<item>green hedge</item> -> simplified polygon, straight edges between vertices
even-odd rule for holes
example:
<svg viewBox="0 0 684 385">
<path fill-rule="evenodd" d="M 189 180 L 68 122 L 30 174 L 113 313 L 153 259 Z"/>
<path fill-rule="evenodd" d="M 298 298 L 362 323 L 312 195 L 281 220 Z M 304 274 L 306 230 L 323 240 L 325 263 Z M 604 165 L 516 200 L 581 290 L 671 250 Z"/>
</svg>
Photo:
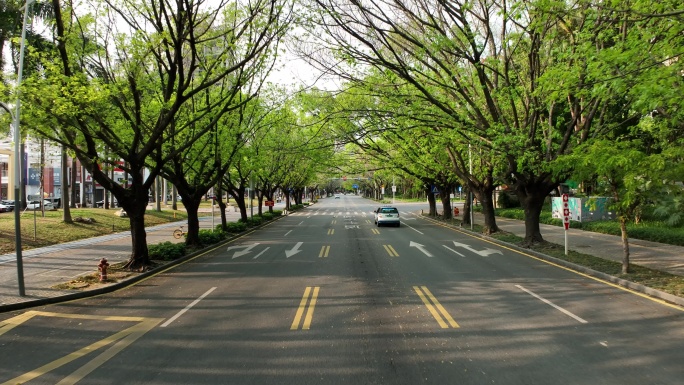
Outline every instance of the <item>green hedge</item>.
<svg viewBox="0 0 684 385">
<path fill-rule="evenodd" d="M 261 217 L 257 216 L 250 218 L 245 222 L 240 221 L 236 222 L 230 222 L 226 224 L 226 231 L 223 230 L 221 224 L 217 225 L 214 230 L 208 230 L 204 229 L 199 231 L 198 235 L 201 245 L 208 246 L 222 241 L 230 234 L 237 234 L 245 231 L 250 227 L 257 226 L 263 222 L 271 220 L 275 217 L 282 215 L 282 211 L 276 210 L 272 213 L 263 213 Z M 151 260 L 160 260 L 171 261 L 183 257 L 187 251 L 185 243 L 173 243 L 168 241 L 163 243 L 148 245 L 148 252 Z"/>
<path fill-rule="evenodd" d="M 173 243 L 168 241 L 161 243 L 148 246 L 148 251 L 150 259 L 155 260 L 163 260 L 168 261 L 177 259 L 184 256 L 186 252 L 186 247 L 184 243 Z"/>
</svg>

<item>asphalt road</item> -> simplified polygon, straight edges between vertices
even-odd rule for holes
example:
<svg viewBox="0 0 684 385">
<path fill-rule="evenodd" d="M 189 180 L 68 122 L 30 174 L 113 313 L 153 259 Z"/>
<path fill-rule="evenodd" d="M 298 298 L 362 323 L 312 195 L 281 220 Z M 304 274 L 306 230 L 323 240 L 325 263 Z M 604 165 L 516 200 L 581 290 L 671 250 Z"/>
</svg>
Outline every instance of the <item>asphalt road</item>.
<svg viewBox="0 0 684 385">
<path fill-rule="evenodd" d="M 400 204 L 402 227 L 375 227 L 371 211 L 378 206 L 357 196 L 343 196 L 339 199 L 328 199 L 123 291 L 85 300 L 0 315 L 0 381 L 5 383 L 164 384 L 619 384 L 677 384 L 684 378 L 684 314 L 680 308 L 656 301 L 419 218 L 410 212 L 425 205 Z"/>
</svg>

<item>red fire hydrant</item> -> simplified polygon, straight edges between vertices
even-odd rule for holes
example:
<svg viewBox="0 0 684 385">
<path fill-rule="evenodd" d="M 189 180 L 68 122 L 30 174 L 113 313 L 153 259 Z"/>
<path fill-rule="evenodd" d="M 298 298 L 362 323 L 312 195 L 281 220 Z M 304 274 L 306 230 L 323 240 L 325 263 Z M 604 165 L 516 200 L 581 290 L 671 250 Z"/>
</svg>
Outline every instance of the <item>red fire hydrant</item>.
<svg viewBox="0 0 684 385">
<path fill-rule="evenodd" d="M 98 270 L 100 271 L 100 281 L 106 281 L 107 279 L 107 268 L 109 264 L 105 258 L 102 258 L 98 266 Z"/>
<path fill-rule="evenodd" d="M 454 216 L 458 216 L 459 214 L 460 213 L 458 208 L 456 207 L 454 207 L 453 213 L 454 211 Z"/>
</svg>

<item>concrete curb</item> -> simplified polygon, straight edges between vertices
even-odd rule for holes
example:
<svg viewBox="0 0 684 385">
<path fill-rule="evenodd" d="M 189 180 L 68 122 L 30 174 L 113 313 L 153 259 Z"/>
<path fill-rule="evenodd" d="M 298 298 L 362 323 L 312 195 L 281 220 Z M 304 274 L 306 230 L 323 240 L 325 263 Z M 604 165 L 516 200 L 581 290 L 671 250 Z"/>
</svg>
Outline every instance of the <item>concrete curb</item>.
<svg viewBox="0 0 684 385">
<path fill-rule="evenodd" d="M 85 290 L 77 292 L 53 297 L 43 298 L 10 304 L 0 305 L 0 313 L 3 313 L 35 307 L 71 301 L 100 295 L 113 292 L 128 287 L 148 278 L 164 272 L 195 258 L 212 251 L 244 236 L 271 224 L 285 216 L 280 215 L 267 222 L 238 234 L 236 234 L 220 242 L 196 251 L 170 262 L 134 276 L 128 277 L 119 282 L 95 289 Z"/>
<path fill-rule="evenodd" d="M 647 295 L 651 297 L 684 307 L 684 298 L 680 297 L 664 292 L 630 281 L 601 272 L 560 259 L 506 242 L 474 232 L 443 222 L 421 216 L 418 216 L 425 220 L 431 221 L 484 240 L 501 245 L 514 250 L 522 254 L 529 254 L 535 257 L 561 266 L 626 288 L 633 291 Z"/>
</svg>

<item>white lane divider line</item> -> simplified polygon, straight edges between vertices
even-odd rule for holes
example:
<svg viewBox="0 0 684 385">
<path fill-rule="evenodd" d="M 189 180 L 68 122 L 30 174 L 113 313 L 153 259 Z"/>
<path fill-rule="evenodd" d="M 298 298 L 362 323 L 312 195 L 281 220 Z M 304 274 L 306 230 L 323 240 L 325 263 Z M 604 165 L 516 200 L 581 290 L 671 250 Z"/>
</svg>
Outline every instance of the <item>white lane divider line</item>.
<svg viewBox="0 0 684 385">
<path fill-rule="evenodd" d="M 540 296 L 523 287 L 520 285 L 515 285 L 515 286 L 533 296 L 534 297 L 551 306 L 581 323 L 588 323 L 587 321 L 577 316 L 561 307 L 556 305 Z"/>
<path fill-rule="evenodd" d="M 187 306 L 186 307 L 160 326 L 161 327 L 166 327 L 198 303 L 216 289 L 218 287 L 213 287 L 210 289 L 197 299 Z"/>
<path fill-rule="evenodd" d="M 401 223 L 406 227 L 407 227 L 417 232 L 422 235 L 424 234 L 424 233 L 416 229 L 402 221 Z"/>
<path fill-rule="evenodd" d="M 266 248 L 254 257 L 253 259 L 256 259 L 267 251 L 270 247 L 266 247 Z"/>
<path fill-rule="evenodd" d="M 466 256 L 461 253 L 445 245 L 443 245 L 443 247 L 462 257 L 464 257 Z"/>
</svg>

